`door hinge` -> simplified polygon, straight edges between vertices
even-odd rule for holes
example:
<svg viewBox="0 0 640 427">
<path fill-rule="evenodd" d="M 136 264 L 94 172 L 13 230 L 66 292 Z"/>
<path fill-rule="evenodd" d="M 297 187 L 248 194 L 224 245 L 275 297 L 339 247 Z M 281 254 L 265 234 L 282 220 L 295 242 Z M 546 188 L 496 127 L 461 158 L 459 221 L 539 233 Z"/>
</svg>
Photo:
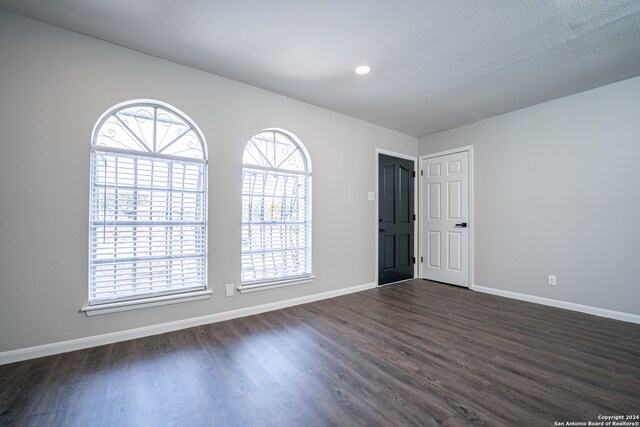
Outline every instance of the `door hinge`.
<svg viewBox="0 0 640 427">
<path fill-rule="evenodd" d="M 415 222 L 416 218 L 416 214 L 413 214 L 413 219 Z"/>
<path fill-rule="evenodd" d="M 416 176 L 416 172 L 414 170 L 412 173 L 413 178 L 417 177 Z"/>
<path fill-rule="evenodd" d="M 420 262 L 423 263 L 424 261 L 423 257 L 421 255 L 420 260 Z"/>
<path fill-rule="evenodd" d="M 417 263 L 416 262 L 416 257 L 413 257 L 412 260 L 413 264 Z"/>
<path fill-rule="evenodd" d="M 420 173 L 421 176 L 423 176 L 423 170 L 421 170 Z"/>
</svg>

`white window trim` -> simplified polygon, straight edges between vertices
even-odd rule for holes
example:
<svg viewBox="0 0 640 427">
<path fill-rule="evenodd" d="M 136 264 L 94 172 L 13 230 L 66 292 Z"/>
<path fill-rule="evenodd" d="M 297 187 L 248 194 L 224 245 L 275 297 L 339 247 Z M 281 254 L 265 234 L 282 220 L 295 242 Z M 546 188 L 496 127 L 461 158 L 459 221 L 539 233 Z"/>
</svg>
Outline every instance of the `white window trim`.
<svg viewBox="0 0 640 427">
<path fill-rule="evenodd" d="M 296 147 L 301 152 L 305 162 L 306 170 L 302 171 L 289 170 L 276 167 L 264 166 L 243 163 L 243 174 L 245 169 L 251 169 L 278 173 L 299 175 L 307 177 L 308 181 L 307 195 L 306 202 L 307 218 L 305 223 L 312 229 L 312 164 L 310 155 L 306 147 L 298 137 L 292 133 L 284 129 L 278 128 L 268 128 L 263 130 L 250 139 L 247 144 L 251 142 L 256 135 L 266 132 L 280 133 L 289 139 Z M 265 279 L 257 280 L 242 281 L 239 287 L 237 288 L 240 293 L 246 293 L 300 284 L 312 283 L 316 277 L 313 275 L 312 236 L 312 231 L 307 235 L 308 243 L 307 251 L 309 262 L 309 271 L 302 275 L 274 277 Z"/>
<path fill-rule="evenodd" d="M 106 110 L 96 123 L 92 132 L 91 153 L 100 152 L 141 156 L 153 159 L 163 159 L 175 161 L 187 161 L 192 163 L 203 164 L 205 169 L 204 195 L 205 199 L 204 206 L 204 255 L 205 264 L 204 271 L 205 276 L 203 287 L 195 290 L 185 290 L 161 295 L 141 295 L 129 300 L 125 299 L 108 302 L 99 302 L 91 303 L 87 293 L 87 305 L 81 308 L 79 312 L 83 312 L 88 316 L 133 310 L 210 298 L 212 294 L 207 278 L 209 273 L 208 262 L 208 167 L 208 157 L 206 140 L 201 130 L 193 120 L 178 108 L 158 100 L 142 99 L 124 101 Z M 117 148 L 97 145 L 98 132 L 108 119 L 122 109 L 132 106 L 145 106 L 164 109 L 179 117 L 189 126 L 198 139 L 202 153 L 202 159 L 159 153 Z M 89 285 L 88 293 L 92 292 Z M 91 230 L 89 234 L 91 239 Z"/>
<path fill-rule="evenodd" d="M 112 303 L 106 303 L 98 305 L 88 306 L 82 307 L 80 311 L 85 313 L 88 317 L 107 314 L 141 309 L 166 305 L 208 299 L 212 296 L 212 291 L 208 289 L 204 290 L 159 296 Z"/>
<path fill-rule="evenodd" d="M 299 285 L 311 283 L 315 280 L 316 276 L 312 275 L 288 279 L 268 282 L 252 283 L 246 283 L 241 285 L 236 289 L 241 293 L 248 293 L 290 286 L 295 285 Z"/>
</svg>

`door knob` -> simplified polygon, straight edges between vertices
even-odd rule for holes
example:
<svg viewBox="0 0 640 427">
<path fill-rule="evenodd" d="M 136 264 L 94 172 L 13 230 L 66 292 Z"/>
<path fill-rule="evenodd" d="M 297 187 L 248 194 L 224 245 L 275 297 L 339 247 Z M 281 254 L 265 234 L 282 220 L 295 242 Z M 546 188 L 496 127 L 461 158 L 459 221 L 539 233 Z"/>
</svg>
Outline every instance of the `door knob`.
<svg viewBox="0 0 640 427">
<path fill-rule="evenodd" d="M 379 232 L 382 232 L 387 231 L 381 227 L 379 227 Z"/>
<path fill-rule="evenodd" d="M 461 222 L 463 223 L 455 224 L 455 227 L 466 228 L 467 228 L 467 223 L 465 222 Z"/>
</svg>

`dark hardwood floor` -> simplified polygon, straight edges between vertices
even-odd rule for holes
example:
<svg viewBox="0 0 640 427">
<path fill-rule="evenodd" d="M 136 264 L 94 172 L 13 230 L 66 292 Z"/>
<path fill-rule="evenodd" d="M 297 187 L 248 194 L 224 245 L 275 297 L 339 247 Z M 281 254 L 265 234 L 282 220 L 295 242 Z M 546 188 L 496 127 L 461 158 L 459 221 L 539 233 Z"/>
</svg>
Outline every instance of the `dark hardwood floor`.
<svg viewBox="0 0 640 427">
<path fill-rule="evenodd" d="M 425 281 L 413 281 L 245 318 L 84 350 L 0 366 L 0 425 L 23 426 L 189 426 L 340 425 L 357 426 L 448 425 L 553 426 L 555 421 L 598 421 L 598 415 L 631 415 L 640 413 L 640 326 L 498 297 Z"/>
</svg>

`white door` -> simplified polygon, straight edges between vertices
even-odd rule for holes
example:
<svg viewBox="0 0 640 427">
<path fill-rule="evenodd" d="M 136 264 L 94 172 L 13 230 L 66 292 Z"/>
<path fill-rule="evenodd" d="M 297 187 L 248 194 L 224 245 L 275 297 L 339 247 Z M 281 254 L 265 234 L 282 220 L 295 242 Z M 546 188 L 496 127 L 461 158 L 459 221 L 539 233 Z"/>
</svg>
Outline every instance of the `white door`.
<svg viewBox="0 0 640 427">
<path fill-rule="evenodd" d="M 469 152 L 465 151 L 431 158 L 422 157 L 420 162 L 421 214 L 422 219 L 421 242 L 421 278 L 462 286 L 469 287 Z"/>
</svg>

